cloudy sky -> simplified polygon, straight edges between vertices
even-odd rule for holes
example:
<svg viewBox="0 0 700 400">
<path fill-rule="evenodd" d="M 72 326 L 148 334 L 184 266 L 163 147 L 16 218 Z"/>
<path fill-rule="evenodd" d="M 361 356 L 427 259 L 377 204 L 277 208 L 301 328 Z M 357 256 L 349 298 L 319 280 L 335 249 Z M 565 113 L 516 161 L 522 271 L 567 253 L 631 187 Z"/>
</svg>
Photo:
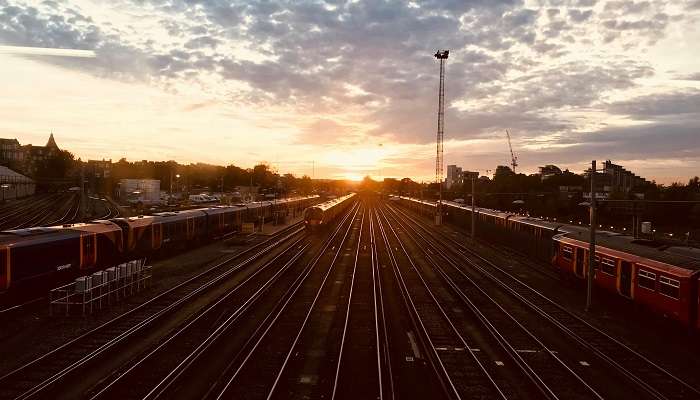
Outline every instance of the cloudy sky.
<svg viewBox="0 0 700 400">
<path fill-rule="evenodd" d="M 484 173 L 510 161 L 504 129 L 510 130 L 522 172 L 534 172 L 548 162 L 580 172 L 591 159 L 611 159 L 650 179 L 668 183 L 700 174 L 700 0 L 651 1 L 541 0 L 347 1 L 107 0 L 42 1 L 0 0 L 0 137 L 16 137 L 23 143 L 43 144 L 52 129 L 59 144 L 85 159 L 118 158 L 235 164 L 246 167 L 265 160 L 281 171 L 327 177 L 396 176 L 430 180 L 434 173 L 438 64 L 432 55 L 440 48 L 452 50 L 447 64 L 445 162 Z"/>
</svg>

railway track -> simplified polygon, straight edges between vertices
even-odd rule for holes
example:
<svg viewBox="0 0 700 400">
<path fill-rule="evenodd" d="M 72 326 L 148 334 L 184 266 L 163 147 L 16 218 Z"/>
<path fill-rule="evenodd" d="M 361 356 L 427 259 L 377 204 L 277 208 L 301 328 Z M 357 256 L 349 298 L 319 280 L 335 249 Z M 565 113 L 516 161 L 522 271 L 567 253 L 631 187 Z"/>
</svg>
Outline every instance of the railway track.
<svg viewBox="0 0 700 400">
<path fill-rule="evenodd" d="M 426 235 L 439 238 L 444 252 L 452 254 L 467 263 L 469 269 L 475 271 L 507 293 L 564 335 L 621 375 L 646 397 L 654 399 L 679 399 L 700 397 L 700 390 L 687 383 L 668 370 L 564 308 L 502 268 L 451 237 L 431 227 L 403 211 L 389 207 L 406 221 L 410 221 Z M 466 272 L 463 265 L 462 270 Z"/>
<path fill-rule="evenodd" d="M 373 214 L 367 205 L 364 211 L 360 232 L 359 244 L 356 251 L 351 280 L 349 298 L 345 315 L 340 349 L 335 368 L 335 375 L 331 399 L 354 399 L 363 398 L 394 399 L 395 395 L 389 344 L 383 292 L 379 278 L 379 260 L 375 235 Z"/>
<path fill-rule="evenodd" d="M 59 211 L 57 215 L 60 217 L 53 219 L 45 219 L 40 222 L 39 225 L 46 225 L 51 226 L 59 224 L 76 222 L 78 218 L 78 214 L 81 206 L 81 198 L 79 195 L 75 195 L 69 200 L 68 206 L 64 212 Z M 54 214 L 52 218 L 56 218 Z M 53 214 L 49 214 L 50 217 Z"/>
<path fill-rule="evenodd" d="M 90 391 L 89 398 L 155 398 L 179 379 L 214 342 L 228 336 L 227 331 L 237 326 L 240 321 L 280 279 L 308 249 L 310 242 L 300 237 L 285 250 L 266 262 L 252 273 L 187 322 L 174 330 L 154 348 L 130 361 L 121 371 L 117 371 Z"/>
<path fill-rule="evenodd" d="M 46 216 L 49 209 L 54 205 L 56 201 L 60 199 L 60 195 L 55 194 L 40 197 L 40 199 L 24 201 L 19 205 L 10 208 L 0 216 L 0 229 L 5 230 L 31 226 L 37 226 L 35 222 L 39 221 Z"/>
<path fill-rule="evenodd" d="M 377 399 L 413 398 L 592 399 L 629 397 L 659 399 L 697 398 L 700 392 L 653 362 L 561 307 L 447 233 L 394 206 L 362 199 L 343 215 L 322 241 L 314 241 L 298 224 L 237 255 L 232 256 L 179 285 L 0 378 L 0 398 L 203 398 L 280 399 L 284 398 Z M 580 363 L 581 356 L 593 361 L 590 365 Z"/>
<path fill-rule="evenodd" d="M 153 327 L 167 316 L 182 310 L 192 301 L 212 290 L 235 274 L 277 249 L 304 231 L 300 223 L 286 229 L 269 239 L 224 260 L 138 306 L 91 330 L 55 349 L 11 371 L 0 377 L 0 396 L 19 399 L 54 397 L 61 391 L 60 382 L 76 376 L 76 372 L 85 371 L 85 368 L 108 356 L 116 356 L 114 350 L 119 349 L 121 344 L 132 338 L 142 338 L 144 332 Z"/>
<path fill-rule="evenodd" d="M 494 378 L 492 368 L 487 367 L 465 335 L 458 327 L 459 322 L 451 316 L 421 274 L 411 255 L 386 216 L 379 211 L 375 211 L 375 216 L 386 249 L 389 254 L 394 274 L 401 287 L 401 292 L 408 309 L 409 309 L 424 347 L 427 351 L 435 372 L 441 380 L 443 389 L 448 398 L 515 398 L 515 392 Z"/>
<path fill-rule="evenodd" d="M 479 329 L 489 334 L 492 339 L 503 351 L 510 362 L 515 365 L 522 375 L 534 389 L 528 395 L 533 398 L 600 399 L 604 398 L 587 381 L 580 371 L 575 370 L 577 365 L 570 366 L 569 360 L 565 360 L 545 344 L 546 340 L 520 322 L 524 315 L 518 315 L 506 309 L 509 305 L 502 304 L 491 293 L 488 287 L 477 283 L 461 270 L 459 266 L 460 260 L 446 255 L 437 245 L 433 238 L 423 234 L 408 224 L 394 213 L 391 218 L 417 248 L 425 249 L 425 261 L 429 268 L 425 271 L 426 281 L 431 271 L 435 272 L 435 280 L 441 279 L 452 292 L 474 316 Z M 522 383 L 517 387 L 523 387 Z"/>
<path fill-rule="evenodd" d="M 310 323 L 319 324 L 319 313 L 325 312 L 320 305 L 338 289 L 336 283 L 344 271 L 338 265 L 352 232 L 360 206 L 356 204 L 346 216 L 346 220 L 342 221 L 323 247 L 306 266 L 290 288 L 284 299 L 265 319 L 231 363 L 207 397 L 220 399 L 224 398 L 265 399 L 294 397 L 290 392 L 304 393 L 309 389 L 305 383 L 317 383 L 320 377 L 304 374 L 303 370 L 294 370 L 300 357 L 296 352 L 302 342 L 305 346 L 309 337 L 306 332 L 312 328 Z M 323 394 L 309 396 L 314 398 L 327 397 L 331 394 L 329 386 L 321 384 L 318 388 Z M 290 382 L 289 378 L 300 372 L 302 378 L 295 382 Z M 318 352 L 316 362 L 329 355 Z M 325 337 L 312 337 L 314 341 L 324 342 Z"/>
</svg>

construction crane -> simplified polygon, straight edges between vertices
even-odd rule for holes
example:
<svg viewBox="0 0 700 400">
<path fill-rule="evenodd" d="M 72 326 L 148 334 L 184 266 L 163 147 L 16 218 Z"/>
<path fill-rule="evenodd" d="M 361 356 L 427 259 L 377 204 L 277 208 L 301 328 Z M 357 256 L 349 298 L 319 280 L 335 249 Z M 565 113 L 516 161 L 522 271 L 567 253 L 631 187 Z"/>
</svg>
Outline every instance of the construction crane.
<svg viewBox="0 0 700 400">
<path fill-rule="evenodd" d="M 510 152 L 511 156 L 511 164 L 513 173 L 516 173 L 516 168 L 518 165 L 517 160 L 517 156 L 514 154 L 511 142 L 511 137 L 509 131 L 506 129 L 507 138 Z"/>
<path fill-rule="evenodd" d="M 438 107 L 438 119 L 436 148 L 436 163 L 435 178 L 439 188 L 439 202 L 436 209 L 435 223 L 440 226 L 441 222 L 442 212 L 442 195 L 443 173 L 443 149 L 444 127 L 444 76 L 445 72 L 444 65 L 449 55 L 449 50 L 438 50 L 434 56 L 439 60 L 440 64 L 439 92 Z"/>
</svg>

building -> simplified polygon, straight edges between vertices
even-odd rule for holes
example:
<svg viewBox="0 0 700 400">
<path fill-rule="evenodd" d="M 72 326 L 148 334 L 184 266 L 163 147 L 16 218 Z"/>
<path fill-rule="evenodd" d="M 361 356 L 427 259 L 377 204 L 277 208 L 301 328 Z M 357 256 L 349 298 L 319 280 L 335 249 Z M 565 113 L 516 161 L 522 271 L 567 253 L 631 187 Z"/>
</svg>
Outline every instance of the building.
<svg viewBox="0 0 700 400">
<path fill-rule="evenodd" d="M 106 160 L 88 160 L 86 169 L 85 174 L 96 178 L 108 178 L 111 176 L 112 166 L 112 160 Z"/>
<path fill-rule="evenodd" d="M 119 182 L 119 190 L 118 192 L 120 203 L 141 204 L 155 204 L 160 203 L 161 199 L 160 186 L 160 180 L 152 179 L 121 179 Z"/>
<path fill-rule="evenodd" d="M 56 155 L 61 151 L 56 143 L 52 132 L 45 146 L 36 146 L 29 144 L 21 146 L 17 139 L 4 139 L 0 138 L 0 165 L 10 166 L 23 171 L 29 174 L 35 173 L 39 165 L 48 159 Z"/>
<path fill-rule="evenodd" d="M 617 192 L 627 194 L 631 192 L 636 188 L 639 188 L 650 182 L 645 179 L 638 176 L 619 165 L 613 164 L 610 160 L 606 160 L 603 165 L 603 190 L 606 192 Z"/>
<path fill-rule="evenodd" d="M 477 171 L 463 171 L 462 174 L 461 178 L 461 182 L 471 182 L 471 180 L 477 180 L 479 177 L 479 172 Z"/>
<path fill-rule="evenodd" d="M 24 158 L 24 152 L 17 139 L 6 139 L 0 138 L 0 164 L 5 165 L 13 165 L 18 164 L 22 162 Z"/>
<path fill-rule="evenodd" d="M 3 201 L 7 199 L 18 198 L 33 195 L 35 192 L 35 182 L 31 179 L 8 168 L 0 165 L 0 200 Z"/>
<path fill-rule="evenodd" d="M 55 141 L 53 134 L 51 133 L 46 145 L 44 146 L 36 146 L 29 144 L 22 147 L 24 151 L 24 160 L 22 168 L 25 171 L 30 174 L 34 174 L 37 170 L 40 164 L 52 157 L 58 154 L 60 150 Z"/>
<path fill-rule="evenodd" d="M 614 193 L 626 196 L 633 195 L 638 198 L 643 195 L 637 191 L 650 182 L 645 179 L 638 176 L 619 165 L 613 164 L 610 160 L 606 160 L 603 164 L 603 169 L 595 173 L 595 186 L 596 198 L 608 199 Z M 590 191 L 590 179 L 589 181 L 590 171 L 584 174 L 588 182 L 585 186 L 584 193 L 584 198 L 590 198 L 589 189 Z"/>
<path fill-rule="evenodd" d="M 540 173 L 539 173 L 541 181 L 544 181 L 550 178 L 561 175 L 563 173 L 560 168 L 554 165 L 549 164 L 541 167 L 539 167 Z"/>
<path fill-rule="evenodd" d="M 447 165 L 447 176 L 445 180 L 445 186 L 448 190 L 453 185 L 461 184 L 462 180 L 462 168 L 455 165 Z"/>
<path fill-rule="evenodd" d="M 111 193 L 111 186 L 112 180 L 110 179 L 112 175 L 112 160 L 88 160 L 84 170 L 84 177 L 87 183 L 87 187 L 90 193 Z"/>
</svg>

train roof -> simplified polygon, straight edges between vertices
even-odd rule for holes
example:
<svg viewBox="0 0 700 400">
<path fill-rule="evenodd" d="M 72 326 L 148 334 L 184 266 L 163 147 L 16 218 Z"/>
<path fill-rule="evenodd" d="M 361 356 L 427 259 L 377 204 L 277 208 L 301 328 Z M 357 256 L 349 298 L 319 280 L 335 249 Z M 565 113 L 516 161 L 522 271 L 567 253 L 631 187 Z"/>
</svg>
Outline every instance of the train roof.
<svg viewBox="0 0 700 400">
<path fill-rule="evenodd" d="M 59 238 L 73 238 L 80 237 L 82 232 L 96 233 L 108 235 L 113 239 L 115 234 L 121 234 L 121 228 L 117 225 L 109 221 L 98 221 L 91 223 L 82 223 L 45 227 L 36 227 L 11 230 L 0 232 L 0 245 L 7 245 L 42 242 L 52 240 Z"/>
<path fill-rule="evenodd" d="M 527 216 L 512 216 L 511 220 L 521 223 L 533 226 L 547 229 L 552 230 L 559 230 L 564 224 L 558 222 L 545 220 L 539 218 Z"/>
<path fill-rule="evenodd" d="M 356 195 L 356 193 L 350 193 L 350 194 L 343 196 L 318 204 L 315 205 L 309 208 L 315 208 L 320 209 L 324 211 L 329 209 L 349 199 L 350 199 Z"/>
<path fill-rule="evenodd" d="M 505 218 L 513 214 L 504 212 L 487 208 L 480 207 L 476 207 L 476 211 L 482 214 L 496 216 L 496 217 Z M 443 203 L 446 207 L 463 209 L 471 212 L 471 206 L 466 204 L 458 203 L 451 201 L 443 201 Z M 426 200 L 422 200 L 409 197 L 402 196 L 398 198 L 433 207 L 435 207 L 437 203 L 432 201 Z"/>
<path fill-rule="evenodd" d="M 638 262 L 644 264 L 644 259 L 652 260 L 657 263 L 689 271 L 696 271 L 700 270 L 700 249 L 682 246 L 668 246 L 653 241 L 641 239 L 636 239 L 632 236 L 608 231 L 599 231 L 596 235 L 596 241 L 597 247 L 602 247 L 616 252 L 623 253 L 639 257 Z M 554 239 L 564 243 L 588 246 L 589 236 L 587 229 L 581 229 L 574 232 L 565 233 L 559 236 Z M 669 272 L 679 273 L 679 271 L 669 269 Z M 604 250 L 598 249 L 597 251 L 604 253 Z"/>
<path fill-rule="evenodd" d="M 203 217 L 207 215 L 201 209 L 190 209 L 192 210 L 172 211 L 158 213 L 152 214 L 155 219 L 154 223 L 155 222 L 159 222 L 176 221 L 186 218 Z"/>
<path fill-rule="evenodd" d="M 111 220 L 117 223 L 122 222 L 127 224 L 133 227 L 140 227 L 149 225 L 153 223 L 154 216 L 150 215 L 140 215 L 135 217 L 125 217 L 115 218 Z"/>
</svg>

